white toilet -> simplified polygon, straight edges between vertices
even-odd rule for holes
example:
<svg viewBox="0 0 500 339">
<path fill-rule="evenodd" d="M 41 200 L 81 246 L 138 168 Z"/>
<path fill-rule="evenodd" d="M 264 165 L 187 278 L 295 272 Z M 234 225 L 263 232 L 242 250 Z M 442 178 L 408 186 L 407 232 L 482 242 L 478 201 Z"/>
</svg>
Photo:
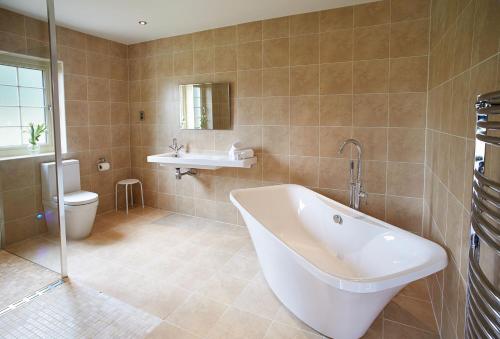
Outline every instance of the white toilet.
<svg viewBox="0 0 500 339">
<path fill-rule="evenodd" d="M 80 179 L 80 169 L 78 160 L 63 160 L 63 167 L 64 189 L 64 206 L 66 226 L 66 234 L 68 239 L 76 240 L 88 237 L 91 233 L 98 205 L 98 194 L 81 190 Z M 57 194 L 56 179 L 55 162 L 41 163 L 42 196 L 44 211 L 49 233 L 55 235 L 59 234 L 59 225 L 57 215 Z"/>
</svg>

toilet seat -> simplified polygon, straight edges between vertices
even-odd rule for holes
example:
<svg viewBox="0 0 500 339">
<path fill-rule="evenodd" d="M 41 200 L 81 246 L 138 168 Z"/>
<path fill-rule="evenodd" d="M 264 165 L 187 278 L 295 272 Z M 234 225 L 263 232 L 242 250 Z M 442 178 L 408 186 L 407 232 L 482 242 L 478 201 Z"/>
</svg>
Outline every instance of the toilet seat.
<svg viewBox="0 0 500 339">
<path fill-rule="evenodd" d="M 64 198 L 64 205 L 71 206 L 77 206 L 89 204 L 93 203 L 97 201 L 98 201 L 98 194 L 94 193 L 95 192 L 81 191 L 74 191 L 76 192 L 65 193 Z M 58 199 L 57 200 L 57 196 L 53 196 L 53 201 L 57 203 Z"/>
</svg>

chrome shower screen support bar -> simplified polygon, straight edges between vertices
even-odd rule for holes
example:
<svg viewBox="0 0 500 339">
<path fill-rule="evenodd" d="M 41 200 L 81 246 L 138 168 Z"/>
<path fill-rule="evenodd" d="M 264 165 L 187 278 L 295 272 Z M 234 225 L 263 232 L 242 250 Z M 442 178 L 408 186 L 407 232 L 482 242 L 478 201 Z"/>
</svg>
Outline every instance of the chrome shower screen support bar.
<svg viewBox="0 0 500 339">
<path fill-rule="evenodd" d="M 498 271 L 500 263 L 500 182 L 495 179 L 489 177 L 492 173 L 497 176 L 500 171 L 494 164 L 500 163 L 500 159 L 488 159 L 493 162 L 489 165 L 486 158 L 490 156 L 500 158 L 500 91 L 483 94 L 478 96 L 476 106 L 477 115 L 474 172 L 472 187 L 471 228 L 471 236 L 469 256 L 466 324 L 465 333 L 466 337 L 471 339 L 480 338 L 496 339 L 500 337 L 500 300 Z M 487 270 L 490 274 L 486 274 L 481 264 L 489 266 Z M 489 258 L 481 258 L 485 255 Z"/>
<path fill-rule="evenodd" d="M 56 28 L 54 0 L 47 0 L 47 9 L 49 32 L 50 62 L 52 111 L 54 131 L 54 143 L 56 170 L 56 175 L 58 206 L 58 216 L 60 228 L 60 252 L 61 274 L 62 278 L 66 278 L 68 273 L 67 266 L 67 255 L 66 232 L 65 217 L 64 202 L 64 193 L 62 155 L 61 130 L 61 125 L 59 101 L 58 60 L 57 51 Z"/>
</svg>

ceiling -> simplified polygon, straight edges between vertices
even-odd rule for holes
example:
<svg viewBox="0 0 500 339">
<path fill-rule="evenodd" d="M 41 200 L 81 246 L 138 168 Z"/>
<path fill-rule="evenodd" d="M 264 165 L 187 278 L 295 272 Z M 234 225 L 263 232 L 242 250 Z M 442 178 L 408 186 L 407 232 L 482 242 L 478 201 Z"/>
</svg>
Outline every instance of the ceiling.
<svg viewBox="0 0 500 339">
<path fill-rule="evenodd" d="M 183 34 L 236 24 L 277 17 L 370 2 L 375 0 L 55 0 L 56 21 L 60 25 L 90 34 L 128 44 Z M 1 6 L 26 15 L 41 18 L 46 17 L 45 0 L 0 0 Z M 138 20 L 145 20 L 149 23 L 144 26 L 138 24 Z"/>
</svg>

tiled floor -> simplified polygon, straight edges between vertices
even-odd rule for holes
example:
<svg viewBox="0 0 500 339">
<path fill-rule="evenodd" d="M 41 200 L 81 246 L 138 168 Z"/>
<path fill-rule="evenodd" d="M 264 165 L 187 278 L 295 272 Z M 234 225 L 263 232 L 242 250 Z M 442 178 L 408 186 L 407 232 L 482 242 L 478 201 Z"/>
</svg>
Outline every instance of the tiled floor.
<svg viewBox="0 0 500 339">
<path fill-rule="evenodd" d="M 158 325 L 149 332 L 150 337 L 159 338 L 322 338 L 319 334 L 297 319 L 281 305 L 271 292 L 263 278 L 248 232 L 244 227 L 147 208 L 132 210 L 128 216 L 122 212 L 105 214 L 98 217 L 91 237 L 83 241 L 68 242 L 71 288 L 91 290 L 102 292 L 106 299 L 99 300 L 96 304 L 125 303 L 132 309 L 143 312 L 152 318 L 144 317 L 143 330 L 158 320 Z M 425 281 L 418 281 L 401 292 L 387 307 L 368 332 L 365 338 L 399 338 L 403 335 L 409 338 L 437 338 L 434 318 L 428 297 Z M 31 256 L 45 265 L 57 265 L 57 244 L 49 237 L 40 237 L 15 246 L 15 250 L 22 255 Z M 82 306 L 75 315 L 82 316 L 88 311 Z M 38 255 L 41 251 L 34 251 L 33 246 L 44 247 L 43 255 Z M 111 321 L 107 312 L 102 312 L 103 321 Z M 125 318 L 129 317 L 131 310 L 125 312 Z M 133 336 L 144 336 L 138 331 Z M 49 294 L 44 300 L 50 302 Z"/>
<path fill-rule="evenodd" d="M 132 338 L 142 337 L 151 329 L 156 327 L 161 321 L 160 319 L 118 300 L 97 292 L 78 283 L 67 282 L 36 298 L 28 304 L 5 314 L 0 320 L 0 337 L 5 338 Z"/>
<path fill-rule="evenodd" d="M 16 302 L 42 288 L 60 279 L 60 275 L 39 265 L 2 250 L 0 250 L 0 311 L 12 303 Z"/>
</svg>

